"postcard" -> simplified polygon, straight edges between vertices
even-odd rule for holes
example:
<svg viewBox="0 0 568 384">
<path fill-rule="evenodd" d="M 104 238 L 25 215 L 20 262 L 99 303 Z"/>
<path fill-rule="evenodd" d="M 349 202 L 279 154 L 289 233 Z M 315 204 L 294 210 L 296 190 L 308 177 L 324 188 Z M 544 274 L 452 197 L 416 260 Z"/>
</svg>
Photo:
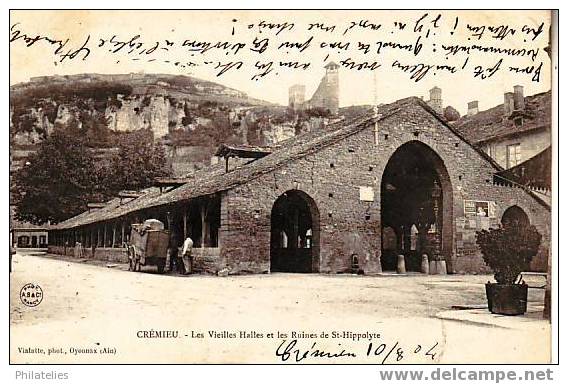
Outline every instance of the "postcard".
<svg viewBox="0 0 568 384">
<path fill-rule="evenodd" d="M 557 98 L 554 82 L 557 45 L 557 14 L 546 10 L 11 10 L 9 27 L 10 71 L 10 364 L 532 364 L 553 362 L 553 291 L 557 258 L 552 246 L 554 199 L 552 175 Z"/>
</svg>

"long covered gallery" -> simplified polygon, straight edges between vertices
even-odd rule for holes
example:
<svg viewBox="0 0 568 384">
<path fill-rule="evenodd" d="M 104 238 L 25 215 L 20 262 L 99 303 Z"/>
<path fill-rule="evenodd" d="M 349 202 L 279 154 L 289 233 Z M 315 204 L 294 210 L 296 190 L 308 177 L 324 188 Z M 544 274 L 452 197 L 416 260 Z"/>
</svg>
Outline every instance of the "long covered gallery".
<svg viewBox="0 0 568 384">
<path fill-rule="evenodd" d="M 475 232 L 512 220 L 523 220 L 535 226 L 543 236 L 543 242 L 533 266 L 538 269 L 546 266 L 550 239 L 550 207 L 529 190 L 512 184 L 503 184 L 494 176 L 503 169 L 466 140 L 420 99 L 408 98 L 383 106 L 353 121 L 345 121 L 294 137 L 273 148 L 260 148 L 223 145 L 217 152 L 225 161 L 184 179 L 162 180 L 153 188 L 138 192 L 126 192 L 103 205 L 93 206 L 87 211 L 55 226 L 49 237 L 51 253 L 71 253 L 78 241 L 85 249 L 84 256 L 125 261 L 124 243 L 128 241 L 130 225 L 149 218 L 162 220 L 180 248 L 186 236 L 194 241 L 194 271 L 212 273 L 227 269 L 232 274 L 277 272 L 362 273 L 371 274 L 395 269 L 397 258 L 403 255 L 408 270 L 420 271 L 420 259 L 426 254 L 433 271 L 440 273 L 475 273 L 487 271 L 475 242 Z"/>
</svg>

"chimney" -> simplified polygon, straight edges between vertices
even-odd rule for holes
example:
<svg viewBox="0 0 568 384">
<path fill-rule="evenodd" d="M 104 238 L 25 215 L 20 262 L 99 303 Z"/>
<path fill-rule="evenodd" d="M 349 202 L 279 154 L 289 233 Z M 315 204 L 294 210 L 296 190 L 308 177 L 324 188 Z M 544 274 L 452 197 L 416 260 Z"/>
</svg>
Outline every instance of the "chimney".
<svg viewBox="0 0 568 384">
<path fill-rule="evenodd" d="M 514 88 L 514 110 L 524 110 L 525 108 L 524 97 L 523 90 L 523 86 L 519 85 L 515 85 Z"/>
<path fill-rule="evenodd" d="M 506 117 L 510 116 L 514 109 L 514 95 L 512 92 L 508 92 L 504 94 L 504 114 Z"/>
<path fill-rule="evenodd" d="M 478 108 L 478 101 L 476 100 L 474 101 L 468 102 L 468 107 L 467 116 L 472 116 L 478 113 L 479 109 Z"/>
</svg>

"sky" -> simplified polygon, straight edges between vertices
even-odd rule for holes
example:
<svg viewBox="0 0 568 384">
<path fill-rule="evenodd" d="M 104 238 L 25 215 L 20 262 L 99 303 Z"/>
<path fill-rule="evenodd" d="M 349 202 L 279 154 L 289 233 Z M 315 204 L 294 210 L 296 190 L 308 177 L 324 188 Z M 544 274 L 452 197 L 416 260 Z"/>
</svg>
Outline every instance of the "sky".
<svg viewBox="0 0 568 384">
<path fill-rule="evenodd" d="M 305 84 L 307 98 L 313 94 L 325 72 L 324 65 L 332 60 L 339 63 L 340 106 L 391 102 L 409 96 L 421 96 L 428 100 L 428 90 L 435 86 L 442 88 L 443 105 L 452 105 L 463 115 L 467 110 L 467 101 L 478 100 L 481 111 L 503 102 L 503 93 L 512 92 L 514 84 L 524 85 L 525 95 L 548 91 L 551 87 L 550 59 L 543 49 L 548 43 L 550 16 L 548 11 L 253 11 L 83 11 L 11 11 L 10 84 L 28 81 L 31 77 L 85 73 L 166 73 L 188 75 L 215 82 L 246 92 L 249 96 L 284 105 L 288 103 L 288 88 L 294 84 Z M 451 55 L 444 47 L 473 45 L 502 49 L 538 50 L 533 57 L 529 53 L 519 56 L 473 52 Z M 80 48 L 88 37 L 89 56 L 83 60 L 84 49 L 72 59 L 62 56 Z M 212 48 L 203 53 L 198 52 L 204 42 L 227 42 L 226 49 Z M 421 80 L 412 79 L 413 69 L 423 65 L 433 66 Z M 257 76 L 270 61 L 272 70 L 264 76 Z M 279 63 L 297 62 L 300 68 L 293 70 Z M 534 81 L 534 71 L 542 63 L 539 81 Z M 234 64 L 221 76 L 216 75 L 226 64 Z M 496 72 L 488 76 L 500 59 L 504 59 Z M 258 53 L 264 39 L 268 44 L 265 51 Z M 57 53 L 58 41 L 68 40 Z M 532 67 L 533 73 L 515 73 Z M 309 64 L 305 70 L 301 64 Z"/>
</svg>

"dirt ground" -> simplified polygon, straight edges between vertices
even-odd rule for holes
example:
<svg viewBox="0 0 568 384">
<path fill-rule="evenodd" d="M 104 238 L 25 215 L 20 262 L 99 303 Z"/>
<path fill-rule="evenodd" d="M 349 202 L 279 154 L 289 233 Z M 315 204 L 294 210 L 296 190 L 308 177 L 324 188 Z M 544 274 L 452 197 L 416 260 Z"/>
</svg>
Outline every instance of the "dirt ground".
<svg viewBox="0 0 568 384">
<path fill-rule="evenodd" d="M 15 254 L 10 282 L 10 358 L 12 362 L 93 363 L 451 363 L 547 362 L 550 358 L 550 324 L 542 319 L 543 290 L 530 290 L 528 315 L 513 318 L 491 315 L 485 310 L 467 312 L 451 310 L 454 305 L 478 307 L 486 303 L 484 285 L 491 276 L 460 276 L 395 275 L 367 276 L 301 274 L 273 274 L 223 277 L 201 276 L 159 275 L 151 268 L 142 272 L 127 272 L 125 266 L 100 262 L 96 265 L 30 254 Z M 43 291 L 43 300 L 37 307 L 27 307 L 19 300 L 20 289 L 27 283 L 39 284 Z M 453 314 L 458 312 L 462 318 L 453 319 Z"/>
</svg>

